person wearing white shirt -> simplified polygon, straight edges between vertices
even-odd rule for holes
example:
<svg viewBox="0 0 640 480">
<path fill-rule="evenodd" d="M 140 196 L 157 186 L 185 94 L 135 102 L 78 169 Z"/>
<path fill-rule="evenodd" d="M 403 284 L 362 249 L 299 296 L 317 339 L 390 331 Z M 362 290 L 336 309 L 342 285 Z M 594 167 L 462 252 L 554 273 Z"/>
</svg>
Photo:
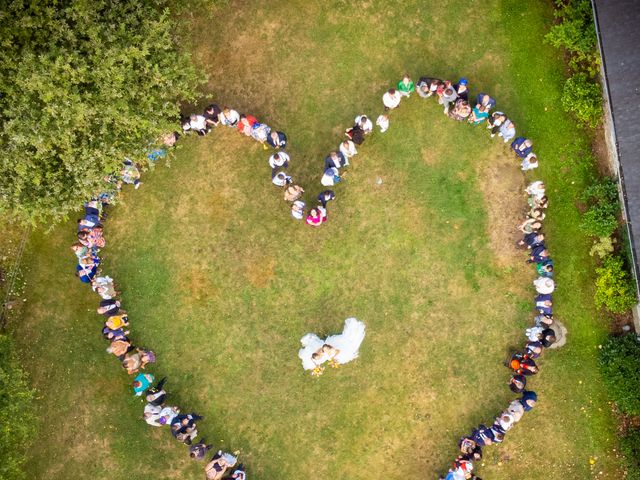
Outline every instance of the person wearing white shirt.
<svg viewBox="0 0 640 480">
<path fill-rule="evenodd" d="M 398 91 L 394 89 L 390 89 L 383 95 L 382 100 L 386 110 L 393 109 L 398 107 L 403 96 Z"/>
<path fill-rule="evenodd" d="M 365 115 L 360 115 L 355 118 L 355 124 L 359 126 L 363 131 L 366 135 L 371 133 L 373 129 L 373 125 L 370 119 Z"/>
<path fill-rule="evenodd" d="M 305 204 L 304 202 L 300 200 L 295 200 L 292 205 L 291 212 L 292 217 L 298 220 L 302 220 L 304 217 Z"/>
<path fill-rule="evenodd" d="M 272 179 L 272 183 L 277 186 L 279 187 L 283 187 L 290 183 L 292 183 L 292 177 L 288 176 L 285 172 L 278 172 Z"/>
<path fill-rule="evenodd" d="M 348 164 L 348 159 L 354 156 L 358 153 L 354 143 L 350 140 L 344 140 L 340 145 L 339 149 L 340 151 L 344 156 Z"/>
<path fill-rule="evenodd" d="M 555 283 L 553 279 L 541 276 L 532 282 L 537 292 L 541 294 L 551 294 L 555 289 Z"/>
<path fill-rule="evenodd" d="M 269 159 L 269 164 L 272 170 L 272 178 L 274 177 L 279 169 L 288 167 L 290 158 L 288 154 L 284 152 L 280 151 L 280 152 L 272 154 Z"/>
<path fill-rule="evenodd" d="M 240 120 L 240 116 L 238 112 L 232 109 L 225 107 L 219 116 L 219 119 L 222 124 L 231 127 L 236 127 L 239 120 Z"/>
<path fill-rule="evenodd" d="M 191 114 L 189 120 L 189 125 L 190 129 L 196 131 L 200 136 L 204 136 L 209 130 L 205 117 L 201 115 Z"/>
<path fill-rule="evenodd" d="M 381 114 L 377 119 L 376 121 L 376 125 L 378 125 L 380 129 L 380 132 L 383 133 L 387 131 L 389 127 L 389 119 L 388 115 L 385 114 Z"/>
<path fill-rule="evenodd" d="M 332 186 L 339 182 L 340 182 L 341 178 L 340 178 L 338 169 L 334 167 L 331 167 L 326 169 L 321 179 L 321 184 L 324 186 Z"/>
</svg>

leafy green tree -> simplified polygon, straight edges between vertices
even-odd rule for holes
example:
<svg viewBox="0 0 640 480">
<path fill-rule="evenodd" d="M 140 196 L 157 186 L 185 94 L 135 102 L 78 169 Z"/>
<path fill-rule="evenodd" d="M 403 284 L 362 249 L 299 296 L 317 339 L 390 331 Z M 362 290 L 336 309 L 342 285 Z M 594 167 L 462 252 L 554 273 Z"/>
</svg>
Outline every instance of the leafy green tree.
<svg viewBox="0 0 640 480">
<path fill-rule="evenodd" d="M 124 157 L 143 161 L 146 148 L 161 134 L 175 128 L 179 111 L 179 102 L 195 100 L 199 80 L 188 54 L 180 51 L 174 36 L 175 30 L 165 0 L 96 0 L 92 1 L 46 0 L 35 2 L 15 0 L 0 9 L 0 150 L 0 211 L 8 211 L 32 223 L 60 218 L 77 208 L 83 200 L 100 190 L 103 177 L 118 169 Z"/>
<path fill-rule="evenodd" d="M 12 345 L 10 338 L 0 334 L 0 474 L 0 478 L 4 480 L 17 480 L 26 478 L 23 469 L 26 449 L 35 432 L 36 421 L 33 412 L 33 391 L 28 387 L 25 376 L 13 354 Z"/>
</svg>

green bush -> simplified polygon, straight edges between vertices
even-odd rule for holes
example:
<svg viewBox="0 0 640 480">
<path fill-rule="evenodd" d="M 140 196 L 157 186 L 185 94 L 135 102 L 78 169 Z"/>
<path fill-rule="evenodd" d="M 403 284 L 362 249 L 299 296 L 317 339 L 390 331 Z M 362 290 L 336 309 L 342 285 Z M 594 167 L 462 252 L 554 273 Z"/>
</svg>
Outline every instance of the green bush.
<svg viewBox="0 0 640 480">
<path fill-rule="evenodd" d="M 10 1 L 0 11 L 0 148 L 0 211 L 7 211 L 31 223 L 58 219 L 78 208 L 82 201 L 104 188 L 102 177 L 119 169 L 125 157 L 144 161 L 148 144 L 177 125 L 180 102 L 195 99 L 199 80 L 188 54 L 180 52 L 174 34 L 175 26 L 167 9 L 168 0 L 155 0 L 151 2 L 95 0 L 90 2 L 61 2 L 54 0 L 44 0 L 36 2 Z"/>
<path fill-rule="evenodd" d="M 602 114 L 602 98 L 599 85 L 596 80 L 589 78 L 587 74 L 583 73 L 577 73 L 568 79 L 565 83 L 561 100 L 562 105 L 565 111 L 572 113 L 583 123 L 591 127 L 596 127 L 600 121 Z"/>
<path fill-rule="evenodd" d="M 624 267 L 624 263 L 623 259 L 617 256 L 612 256 L 605 259 L 602 266 L 596 269 L 596 281 L 595 302 L 598 307 L 604 308 L 613 313 L 621 314 L 630 310 L 636 303 L 635 285 L 629 274 Z"/>
<path fill-rule="evenodd" d="M 558 48 L 565 48 L 570 54 L 570 67 L 575 71 L 587 72 L 591 77 L 595 77 L 599 69 L 599 59 L 597 51 L 597 38 L 590 0 L 556 0 L 556 8 L 555 16 L 560 19 L 559 23 L 553 26 L 545 37 L 547 42 Z"/>
<path fill-rule="evenodd" d="M 612 212 L 608 206 L 604 205 L 597 205 L 592 207 L 583 215 L 580 227 L 586 234 L 598 237 L 607 237 L 613 234 L 617 228 L 618 222 L 616 215 L 617 212 Z"/>
<path fill-rule="evenodd" d="M 614 251 L 614 245 L 617 241 L 611 237 L 602 237 L 597 240 L 593 245 L 590 251 L 590 256 L 596 256 L 601 260 L 611 255 Z"/>
<path fill-rule="evenodd" d="M 605 341 L 600 352 L 599 364 L 603 379 L 611 398 L 617 405 L 621 412 L 631 415 L 640 415 L 640 367 L 640 343 L 633 333 L 621 336 L 612 336 Z"/>
<path fill-rule="evenodd" d="M 640 480 L 640 428 L 632 429 L 621 439 L 620 445 L 621 451 L 625 459 L 627 475 L 626 476 L 626 480 Z"/>
<path fill-rule="evenodd" d="M 607 237 L 614 233 L 618 226 L 618 217 L 620 209 L 617 186 L 616 182 L 609 177 L 605 177 L 585 189 L 582 195 L 582 200 L 587 203 L 589 207 L 583 216 L 580 227 L 586 234 L 600 238 Z"/>
<path fill-rule="evenodd" d="M 0 472 L 0 479 L 7 480 L 17 480 L 26 478 L 22 468 L 25 460 L 25 453 L 35 432 L 36 419 L 33 414 L 33 393 L 27 384 L 25 376 L 13 354 L 11 341 L 9 337 L 0 335 Z"/>
<path fill-rule="evenodd" d="M 586 188 L 583 192 L 581 197 L 583 201 L 591 203 L 605 203 L 616 204 L 615 209 L 617 209 L 619 200 L 617 185 L 616 181 L 610 177 L 603 177 L 593 184 Z"/>
</svg>

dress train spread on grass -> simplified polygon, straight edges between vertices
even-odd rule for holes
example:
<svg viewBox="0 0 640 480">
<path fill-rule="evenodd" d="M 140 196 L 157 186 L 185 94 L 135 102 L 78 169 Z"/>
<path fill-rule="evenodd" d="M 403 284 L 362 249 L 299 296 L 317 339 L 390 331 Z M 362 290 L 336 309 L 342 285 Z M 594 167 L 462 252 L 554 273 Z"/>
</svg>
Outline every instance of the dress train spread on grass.
<svg viewBox="0 0 640 480">
<path fill-rule="evenodd" d="M 338 364 L 344 364 L 353 360 L 358 357 L 360 347 L 365 335 L 365 324 L 355 318 L 352 317 L 345 320 L 343 331 L 341 334 L 328 336 L 324 341 L 315 334 L 309 333 L 301 338 L 301 343 L 303 347 L 299 351 L 299 357 L 305 370 L 313 370 L 328 361 L 333 361 Z"/>
</svg>

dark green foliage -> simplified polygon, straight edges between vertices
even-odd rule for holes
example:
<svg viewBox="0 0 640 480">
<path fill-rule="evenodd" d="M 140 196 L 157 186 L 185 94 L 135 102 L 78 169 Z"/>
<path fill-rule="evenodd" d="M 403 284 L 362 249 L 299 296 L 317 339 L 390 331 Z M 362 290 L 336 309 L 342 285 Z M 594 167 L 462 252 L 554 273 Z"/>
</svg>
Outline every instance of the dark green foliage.
<svg viewBox="0 0 640 480">
<path fill-rule="evenodd" d="M 564 48 L 571 54 L 570 65 L 573 70 L 588 72 L 592 78 L 598 73 L 599 63 L 597 52 L 597 39 L 591 4 L 590 0 L 556 0 L 557 9 L 555 15 L 561 21 L 552 27 L 545 38 L 552 45 L 559 48 Z"/>
<path fill-rule="evenodd" d="M 4 335 L 0 335 L 0 478 L 4 480 L 14 480 L 26 478 L 22 468 L 25 458 L 25 452 L 36 429 L 36 422 L 33 412 L 33 393 L 28 387 L 25 376 L 13 354 L 11 339 Z"/>
<path fill-rule="evenodd" d="M 604 259 L 602 266 L 596 269 L 597 276 L 596 281 L 595 302 L 598 307 L 604 308 L 613 313 L 621 314 L 626 312 L 632 308 L 637 302 L 634 282 L 624 265 L 624 260 L 618 256 L 612 256 Z"/>
<path fill-rule="evenodd" d="M 640 428 L 636 428 L 628 431 L 626 435 L 621 440 L 620 444 L 621 452 L 625 458 L 627 475 L 625 480 L 640 480 Z"/>
<path fill-rule="evenodd" d="M 613 336 L 608 338 L 603 345 L 600 354 L 600 367 L 602 376 L 612 398 L 623 413 L 633 415 L 640 415 L 640 370 L 638 366 L 640 362 L 640 344 L 634 334 L 629 334 L 617 337 Z"/>
<path fill-rule="evenodd" d="M 597 39 L 591 4 L 590 0 L 556 0 L 557 9 L 555 15 L 561 21 L 552 27 L 545 38 L 548 42 L 556 47 L 566 49 L 569 54 L 569 66 L 573 74 L 565 83 L 562 99 L 562 104 L 565 111 L 572 113 L 583 123 L 593 128 L 599 123 L 602 113 L 600 87 L 596 78 L 598 74 L 600 65 L 599 55 L 597 49 Z"/>
<path fill-rule="evenodd" d="M 602 238 L 607 237 L 614 233 L 618 226 L 618 217 L 620 209 L 617 186 L 614 180 L 605 176 L 604 178 L 586 188 L 582 195 L 582 200 L 590 206 L 583 216 L 581 224 L 581 228 L 586 234 Z"/>
<path fill-rule="evenodd" d="M 146 147 L 162 133 L 175 127 L 179 111 L 178 101 L 194 99 L 197 79 L 188 55 L 178 52 L 169 12 L 161 0 L 147 2 L 98 0 L 93 2 L 49 1 L 39 2 L 13 1 L 0 12 L 0 116 L 1 120 L 0 147 L 3 153 L 0 163 L 0 210 L 7 210 L 30 222 L 60 218 L 79 206 L 82 201 L 100 189 L 103 176 L 117 169 L 125 156 L 143 161 Z"/>
<path fill-rule="evenodd" d="M 590 127 L 595 128 L 598 124 L 602 115 L 602 98 L 599 85 L 584 73 L 578 73 L 569 78 L 565 83 L 561 101 L 565 111 L 573 113 L 579 120 Z"/>
</svg>

